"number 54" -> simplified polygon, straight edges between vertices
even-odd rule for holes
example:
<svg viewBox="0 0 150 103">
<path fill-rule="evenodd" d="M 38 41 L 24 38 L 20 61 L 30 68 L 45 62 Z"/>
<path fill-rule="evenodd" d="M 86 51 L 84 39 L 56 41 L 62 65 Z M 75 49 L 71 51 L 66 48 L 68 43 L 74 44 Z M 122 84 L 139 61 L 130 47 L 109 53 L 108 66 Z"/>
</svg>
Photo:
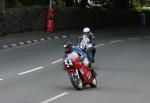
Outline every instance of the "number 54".
<svg viewBox="0 0 150 103">
<path fill-rule="evenodd" d="M 68 67 L 73 66 L 72 60 L 65 60 L 65 63 L 66 67 L 70 68 Z"/>
</svg>

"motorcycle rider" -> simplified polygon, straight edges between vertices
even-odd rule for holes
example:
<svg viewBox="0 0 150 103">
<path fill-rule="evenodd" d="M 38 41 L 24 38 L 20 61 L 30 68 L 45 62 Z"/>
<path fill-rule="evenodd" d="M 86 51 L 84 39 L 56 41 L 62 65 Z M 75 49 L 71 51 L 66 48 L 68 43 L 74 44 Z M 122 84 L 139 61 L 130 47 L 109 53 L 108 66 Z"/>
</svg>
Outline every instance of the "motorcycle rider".
<svg viewBox="0 0 150 103">
<path fill-rule="evenodd" d="M 91 66 L 91 64 L 88 59 L 87 56 L 82 49 L 76 46 L 73 46 L 71 42 L 66 42 L 63 46 L 65 54 L 64 57 L 64 59 L 68 57 L 71 58 L 76 58 L 76 54 L 80 55 L 79 56 L 79 60 L 83 63 L 84 66 L 88 67 L 91 71 L 94 77 L 96 76 L 96 73 Z"/>
<path fill-rule="evenodd" d="M 94 35 L 91 31 L 90 28 L 86 27 L 84 28 L 83 29 L 83 34 L 78 38 L 80 38 L 79 42 L 80 40 L 80 48 L 82 48 L 85 52 L 88 48 L 92 48 L 92 62 L 94 62 L 94 58 L 96 51 L 95 47 L 94 49 L 95 43 L 95 39 L 94 41 L 95 36 Z M 89 55 L 88 53 L 87 55 Z"/>
<path fill-rule="evenodd" d="M 95 36 L 94 35 L 91 31 L 89 27 L 85 27 L 84 29 L 83 27 L 83 37 L 85 35 L 89 38 L 91 43 L 94 45 L 95 45 L 95 41 L 94 40 Z"/>
<path fill-rule="evenodd" d="M 87 55 L 89 61 L 92 62 L 93 57 L 91 57 L 92 51 L 93 51 L 93 47 L 91 43 L 90 42 L 89 38 L 85 36 L 83 36 L 82 41 L 81 41 L 79 46 Z"/>
</svg>

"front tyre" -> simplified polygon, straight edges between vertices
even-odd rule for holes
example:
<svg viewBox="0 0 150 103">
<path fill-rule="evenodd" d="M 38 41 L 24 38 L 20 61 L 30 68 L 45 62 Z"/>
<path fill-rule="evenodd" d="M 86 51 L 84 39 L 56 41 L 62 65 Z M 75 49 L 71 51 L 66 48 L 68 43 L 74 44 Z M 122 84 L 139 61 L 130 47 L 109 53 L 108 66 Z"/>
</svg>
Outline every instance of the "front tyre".
<svg viewBox="0 0 150 103">
<path fill-rule="evenodd" d="M 70 79 L 72 84 L 76 90 L 82 90 L 84 86 L 81 79 L 76 76 L 72 73 L 70 76 Z"/>
</svg>

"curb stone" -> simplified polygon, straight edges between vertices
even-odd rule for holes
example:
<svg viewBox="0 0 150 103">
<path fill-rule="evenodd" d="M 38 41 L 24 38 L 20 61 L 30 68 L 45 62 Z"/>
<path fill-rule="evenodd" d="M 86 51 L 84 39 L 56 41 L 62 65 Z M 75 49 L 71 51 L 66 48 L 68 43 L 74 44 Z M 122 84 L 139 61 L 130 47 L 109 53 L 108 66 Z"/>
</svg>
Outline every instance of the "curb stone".
<svg viewBox="0 0 150 103">
<path fill-rule="evenodd" d="M 62 38 L 63 39 L 64 38 L 68 38 L 76 36 L 77 35 L 70 35 L 68 36 L 64 35 L 62 36 L 58 36 L 48 37 L 37 39 L 30 40 L 15 42 L 10 44 L 6 44 L 1 46 L 2 49 L 6 49 L 16 47 L 27 45 L 31 44 L 45 41 L 53 39 L 57 39 Z"/>
</svg>

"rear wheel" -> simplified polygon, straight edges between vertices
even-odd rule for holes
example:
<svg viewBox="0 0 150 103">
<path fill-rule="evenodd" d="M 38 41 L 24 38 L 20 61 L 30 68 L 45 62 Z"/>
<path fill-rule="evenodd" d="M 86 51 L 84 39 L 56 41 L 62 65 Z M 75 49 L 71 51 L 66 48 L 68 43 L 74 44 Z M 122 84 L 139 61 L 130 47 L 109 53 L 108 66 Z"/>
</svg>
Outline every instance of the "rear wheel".
<svg viewBox="0 0 150 103">
<path fill-rule="evenodd" d="M 95 78 L 94 77 L 90 85 L 92 88 L 96 88 L 97 86 L 97 79 Z"/>
</svg>

